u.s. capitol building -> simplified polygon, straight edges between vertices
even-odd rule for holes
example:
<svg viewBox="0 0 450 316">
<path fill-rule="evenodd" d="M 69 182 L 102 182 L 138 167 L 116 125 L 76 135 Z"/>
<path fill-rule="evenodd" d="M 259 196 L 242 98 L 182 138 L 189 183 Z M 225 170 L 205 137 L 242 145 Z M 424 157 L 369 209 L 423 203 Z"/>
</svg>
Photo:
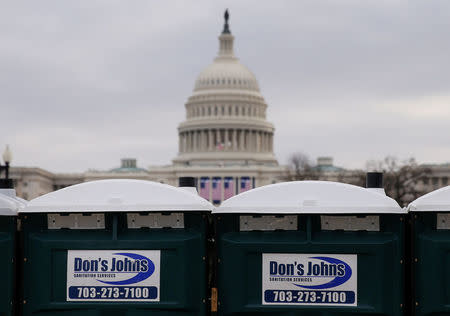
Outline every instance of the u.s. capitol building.
<svg viewBox="0 0 450 316">
<path fill-rule="evenodd" d="M 20 167 L 13 167 L 11 173 L 18 196 L 27 199 L 31 199 L 46 193 L 78 183 L 95 180 L 117 178 L 129 178 L 156 181 L 178 186 L 178 178 L 186 176 L 196 177 L 199 194 L 216 204 L 234 195 L 258 186 L 285 181 L 290 171 L 287 166 L 280 166 L 273 152 L 274 126 L 267 119 L 266 115 L 268 106 L 261 92 L 255 75 L 239 61 L 234 52 L 234 39 L 228 23 L 228 15 L 226 11 L 224 27 L 219 37 L 219 46 L 218 53 L 211 64 L 204 69 L 197 77 L 192 94 L 185 103 L 186 119 L 178 125 L 178 153 L 170 165 L 145 168 L 139 168 L 135 159 L 129 158 L 122 159 L 120 167 L 103 171 L 89 170 L 83 173 L 71 174 L 53 173 L 40 168 Z M 334 167 L 330 157 L 319 157 L 316 168 L 321 170 L 321 179 L 350 182 L 361 172 Z M 424 193 L 448 184 L 450 164 L 442 165 L 427 165 L 431 172 L 421 185 Z"/>
</svg>

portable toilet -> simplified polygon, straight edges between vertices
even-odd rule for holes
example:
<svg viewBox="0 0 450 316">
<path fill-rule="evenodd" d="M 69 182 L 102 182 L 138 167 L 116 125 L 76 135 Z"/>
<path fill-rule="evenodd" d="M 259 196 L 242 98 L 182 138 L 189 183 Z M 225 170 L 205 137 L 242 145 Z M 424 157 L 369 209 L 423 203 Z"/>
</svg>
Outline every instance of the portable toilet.
<svg viewBox="0 0 450 316">
<path fill-rule="evenodd" d="M 207 216 L 214 207 L 201 197 L 185 190 L 164 184 L 139 180 L 100 180 L 71 186 L 42 196 L 30 201 L 26 208 L 21 212 L 23 243 L 23 274 L 22 315 L 97 315 L 142 315 L 205 315 L 207 309 L 206 250 Z"/>
<path fill-rule="evenodd" d="M 16 225 L 17 213 L 22 205 L 21 202 L 15 199 L 15 190 L 10 190 L 0 189 L 0 268 L 3 273 L 2 282 L 0 282 L 0 315 L 10 316 L 14 315 L 15 297 L 15 281 L 16 261 L 15 257 Z M 13 194 L 9 191 L 14 191 L 14 194 Z"/>
<path fill-rule="evenodd" d="M 412 222 L 412 236 L 411 240 L 412 256 L 411 261 L 412 273 L 411 282 L 413 293 L 412 302 L 414 315 L 450 315 L 450 186 L 448 186 L 429 193 L 421 197 L 410 203 L 408 209 L 411 214 Z"/>
<path fill-rule="evenodd" d="M 274 184 L 254 189 L 226 200 L 213 213 L 216 220 L 218 251 L 218 274 L 217 283 L 219 315 L 306 315 L 310 316 L 375 315 L 402 315 L 404 310 L 404 221 L 406 212 L 395 201 L 378 191 L 341 183 L 318 181 L 300 181 Z"/>
</svg>

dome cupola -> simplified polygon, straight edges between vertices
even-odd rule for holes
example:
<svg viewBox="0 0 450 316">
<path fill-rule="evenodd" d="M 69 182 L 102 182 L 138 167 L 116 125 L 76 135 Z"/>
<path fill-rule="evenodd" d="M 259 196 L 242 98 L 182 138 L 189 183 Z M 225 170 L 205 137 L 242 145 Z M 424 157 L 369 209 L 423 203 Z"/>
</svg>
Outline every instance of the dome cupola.
<svg viewBox="0 0 450 316">
<path fill-rule="evenodd" d="M 199 75 L 195 83 L 194 93 L 197 91 L 207 90 L 228 89 L 250 90 L 259 92 L 259 87 L 255 76 L 249 69 L 240 63 L 238 58 L 235 56 L 233 47 L 234 43 L 234 37 L 231 33 L 228 22 L 229 17 L 228 10 L 225 13 L 225 19 L 224 28 L 219 38 L 219 52 L 213 63 L 204 69 Z"/>
</svg>

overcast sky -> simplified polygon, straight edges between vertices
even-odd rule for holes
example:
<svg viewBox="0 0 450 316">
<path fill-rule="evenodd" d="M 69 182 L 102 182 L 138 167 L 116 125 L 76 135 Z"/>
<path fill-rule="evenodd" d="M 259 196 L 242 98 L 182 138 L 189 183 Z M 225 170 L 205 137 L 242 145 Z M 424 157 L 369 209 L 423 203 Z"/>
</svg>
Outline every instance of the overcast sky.
<svg viewBox="0 0 450 316">
<path fill-rule="evenodd" d="M 169 164 L 176 155 L 178 147 L 177 126 L 185 117 L 184 104 L 192 91 L 196 76 L 212 61 L 218 50 L 218 36 L 222 28 L 224 8 L 230 8 L 230 29 L 235 37 L 235 51 L 240 60 L 254 72 L 268 105 L 268 120 L 275 124 L 275 152 L 280 164 L 285 164 L 290 154 L 299 151 L 306 153 L 313 159 L 322 155 L 333 156 L 336 165 L 352 168 L 364 168 L 366 161 L 392 155 L 402 159 L 414 157 L 420 162 L 449 162 L 450 156 L 450 0 L 398 1 L 394 0 L 228 1 L 111 1 L 48 1 L 3 1 L 0 6 L 0 152 L 9 143 L 14 154 L 14 166 L 37 166 L 55 172 L 79 172 L 90 168 L 107 169 L 118 166 L 121 157 L 136 157 L 141 167 Z"/>
</svg>

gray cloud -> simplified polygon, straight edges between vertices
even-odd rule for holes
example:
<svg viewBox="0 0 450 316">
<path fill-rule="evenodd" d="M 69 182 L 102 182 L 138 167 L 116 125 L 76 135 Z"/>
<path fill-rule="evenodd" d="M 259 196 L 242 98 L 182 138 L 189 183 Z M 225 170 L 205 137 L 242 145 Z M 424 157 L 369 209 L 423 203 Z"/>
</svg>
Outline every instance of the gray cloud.
<svg viewBox="0 0 450 316">
<path fill-rule="evenodd" d="M 450 69 L 448 61 L 450 42 L 446 40 L 450 22 L 450 1 L 335 1 L 327 0 L 262 2 L 258 1 L 137 1 L 105 1 L 3 3 L 0 13 L 0 110 L 8 116 L 0 123 L 0 147 L 9 142 L 14 152 L 14 165 L 40 166 L 55 171 L 81 171 L 91 168 L 105 169 L 117 165 L 120 157 L 136 156 L 142 166 L 170 163 L 177 150 L 177 124 L 184 119 L 184 103 L 190 94 L 197 74 L 212 61 L 217 51 L 217 37 L 222 26 L 223 9 L 227 7 L 231 10 L 231 29 L 236 38 L 236 54 L 256 75 L 269 106 L 268 117 L 276 126 L 276 154 L 282 164 L 293 151 L 304 151 L 312 156 L 333 155 L 337 164 L 349 167 L 364 167 L 366 160 L 393 154 L 402 157 L 414 156 L 420 161 L 442 162 L 450 160 L 448 120 Z"/>
</svg>

